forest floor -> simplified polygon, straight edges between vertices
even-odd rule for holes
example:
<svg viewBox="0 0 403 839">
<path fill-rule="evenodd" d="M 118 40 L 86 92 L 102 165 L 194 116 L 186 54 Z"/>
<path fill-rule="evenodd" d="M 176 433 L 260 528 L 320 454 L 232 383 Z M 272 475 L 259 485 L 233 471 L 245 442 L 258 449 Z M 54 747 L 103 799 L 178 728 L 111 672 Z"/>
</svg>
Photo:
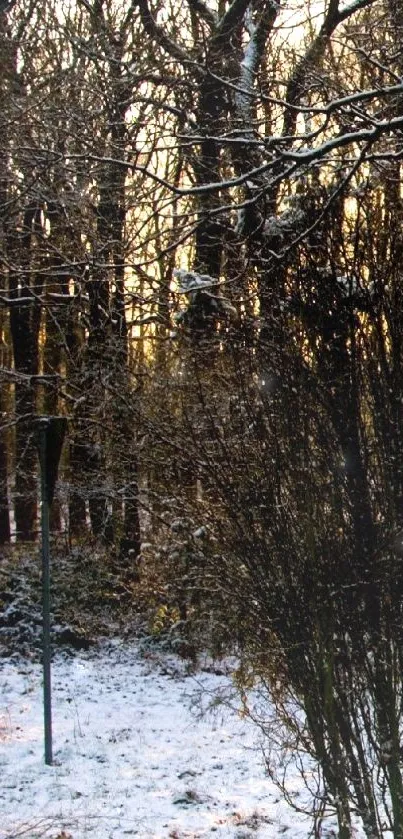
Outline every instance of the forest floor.
<svg viewBox="0 0 403 839">
<path fill-rule="evenodd" d="M 87 651 L 58 652 L 52 665 L 54 765 L 45 766 L 43 756 L 43 723 L 41 669 L 39 662 L 7 658 L 1 663 L 0 676 L 0 835 L 1 839 L 45 837 L 63 839 L 122 839 L 129 836 L 178 839 L 199 839 L 210 836 L 240 839 L 287 837 L 301 839 L 309 834 L 310 820 L 289 808 L 266 773 L 260 733 L 242 712 L 228 663 L 214 664 L 206 658 L 192 674 L 179 658 L 142 650 L 134 643 L 108 640 Z M 306 794 L 300 775 L 294 770 L 288 782 L 301 805 Z M 323 836 L 333 836 L 331 822 L 323 827 Z"/>
<path fill-rule="evenodd" d="M 199 650 L 191 659 L 174 655 L 153 632 L 163 589 L 152 579 L 142 582 L 93 551 L 54 552 L 52 567 L 52 640 L 54 652 L 52 672 L 54 765 L 44 765 L 41 647 L 41 568 L 37 551 L 29 555 L 14 549 L 0 559 L 0 839 L 123 839 L 132 835 L 144 839 L 203 839 L 210 836 L 228 839 L 308 839 L 313 824 L 303 811 L 311 802 L 306 784 L 316 784 L 306 764 L 303 779 L 290 751 L 274 755 L 280 774 L 287 771 L 287 789 L 298 809 L 289 806 L 268 773 L 265 756 L 272 745 L 246 714 L 236 683 L 236 661 L 225 658 L 218 662 Z M 323 839 L 336 835 L 331 814 L 317 831 Z"/>
</svg>

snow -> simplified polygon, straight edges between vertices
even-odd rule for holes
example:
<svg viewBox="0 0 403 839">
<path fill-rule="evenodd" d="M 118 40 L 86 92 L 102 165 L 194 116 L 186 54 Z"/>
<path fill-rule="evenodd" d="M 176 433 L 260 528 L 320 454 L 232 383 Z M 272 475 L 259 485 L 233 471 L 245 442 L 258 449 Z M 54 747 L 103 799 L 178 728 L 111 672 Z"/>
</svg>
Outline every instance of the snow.
<svg viewBox="0 0 403 839">
<path fill-rule="evenodd" d="M 352 295 L 356 294 L 360 291 L 360 287 L 358 283 L 356 278 L 352 276 L 336 275 L 335 279 L 337 283 L 342 290 L 346 295 Z"/>
<path fill-rule="evenodd" d="M 278 236 L 282 239 L 285 234 L 289 234 L 296 230 L 297 227 L 306 220 L 304 212 L 297 208 L 285 211 L 281 216 L 270 215 L 264 222 L 263 231 L 264 235 L 269 237 Z"/>
<path fill-rule="evenodd" d="M 46 837 L 53 839 L 119 839 L 128 836 L 180 839 L 201 839 L 206 836 L 270 839 L 283 835 L 303 839 L 309 835 L 310 820 L 289 808 L 266 773 L 258 729 L 241 713 L 239 699 L 223 703 L 219 698 L 234 692 L 230 672 L 203 667 L 189 676 L 180 660 L 163 658 L 151 652 L 141 652 L 135 643 L 106 642 L 97 649 L 69 657 L 59 652 L 52 666 L 54 766 L 45 766 L 43 756 L 42 667 L 34 662 L 4 661 L 0 671 L 0 790 L 0 839 Z M 303 784 L 297 772 L 291 779 L 294 790 Z"/>
<path fill-rule="evenodd" d="M 219 280 L 215 279 L 208 275 L 200 274 L 182 269 L 174 269 L 174 275 L 179 281 L 179 285 L 176 293 L 185 294 L 189 294 L 194 291 L 198 291 L 218 286 Z"/>
<path fill-rule="evenodd" d="M 245 15 L 245 20 L 249 34 L 249 42 L 245 49 L 244 57 L 240 64 L 240 71 L 239 88 L 235 94 L 235 101 L 240 115 L 245 125 L 244 131 L 246 138 L 254 133 L 252 128 L 247 126 L 251 121 L 251 95 L 253 91 L 255 75 L 257 68 L 259 54 L 256 36 L 257 36 L 257 28 L 253 23 L 251 11 L 250 8 Z"/>
</svg>

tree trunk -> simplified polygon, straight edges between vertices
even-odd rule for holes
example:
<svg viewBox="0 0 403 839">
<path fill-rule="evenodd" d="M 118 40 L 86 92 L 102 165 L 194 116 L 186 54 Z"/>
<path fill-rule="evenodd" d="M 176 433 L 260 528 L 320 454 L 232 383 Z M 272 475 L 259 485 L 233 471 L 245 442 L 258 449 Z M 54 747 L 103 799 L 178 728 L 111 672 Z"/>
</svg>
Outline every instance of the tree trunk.
<svg viewBox="0 0 403 839">
<path fill-rule="evenodd" d="M 0 431 L 0 544 L 4 544 L 10 541 L 11 534 L 10 523 L 10 516 L 8 494 L 8 446 L 6 429 L 3 427 Z M 1 385 L 0 394 L 0 417 L 6 416 L 6 412 L 2 403 L 3 395 L 3 386 L 5 391 L 6 386 L 5 383 Z"/>
<path fill-rule="evenodd" d="M 6 256 L 8 220 L 7 201 L 9 190 L 9 164 L 8 160 L 9 134 L 10 129 L 7 124 L 8 107 L 10 92 L 8 88 L 12 85 L 16 70 L 16 64 L 15 47 L 10 37 L 7 28 L 7 18 L 5 13 L 0 13 L 0 253 Z M 9 466 L 9 435 L 7 426 L 0 429 L 0 544 L 4 544 L 10 541 L 11 532 L 10 525 L 10 516 L 8 492 Z M 0 383 L 0 409 L 1 425 L 9 410 L 9 390 L 7 384 L 3 379 Z M 4 313 L 2 311 L 0 323 L 1 366 L 6 368 L 4 345 Z"/>
<path fill-rule="evenodd" d="M 33 203 L 26 208 L 23 221 L 23 229 L 20 236 L 13 236 L 13 257 L 21 264 L 21 272 L 10 274 L 10 296 L 14 301 L 23 298 L 21 305 L 16 302 L 11 306 L 10 320 L 16 376 L 15 395 L 16 434 L 15 441 L 15 512 L 17 541 L 30 541 L 36 538 L 37 512 L 37 456 L 35 440 L 34 421 L 36 414 L 36 378 L 39 368 L 39 331 L 41 319 L 41 307 L 38 299 L 42 290 L 40 280 L 31 281 L 32 276 L 36 277 L 35 268 L 31 250 L 35 228 L 40 225 L 40 210 L 37 204 Z"/>
</svg>

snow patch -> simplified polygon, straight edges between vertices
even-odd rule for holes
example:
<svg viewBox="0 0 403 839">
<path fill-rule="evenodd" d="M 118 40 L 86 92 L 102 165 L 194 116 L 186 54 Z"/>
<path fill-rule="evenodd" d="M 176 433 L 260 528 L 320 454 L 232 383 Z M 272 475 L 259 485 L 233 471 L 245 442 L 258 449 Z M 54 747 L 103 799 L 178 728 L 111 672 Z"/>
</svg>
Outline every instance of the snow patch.
<svg viewBox="0 0 403 839">
<path fill-rule="evenodd" d="M 292 813 L 265 772 L 258 731 L 240 712 L 230 674 L 223 668 L 200 672 L 190 677 L 180 659 L 162 668 L 153 653 L 140 655 L 138 647 L 111 641 L 98 651 L 81 652 L 74 657 L 57 656 L 53 665 L 53 719 L 55 764 L 44 766 L 43 750 L 41 666 L 6 661 L 1 670 L 0 703 L 1 839 L 16 836 L 83 839 L 122 839 L 127 836 L 160 839 L 201 839 L 205 837 L 273 839 L 286 832 L 295 839 L 306 839 L 310 822 L 301 814 Z M 303 791 L 303 783 L 296 772 L 292 784 Z M 201 714 L 202 706 L 214 709 L 214 713 Z"/>
<path fill-rule="evenodd" d="M 219 286 L 219 280 L 215 279 L 208 275 L 200 274 L 182 269 L 174 269 L 174 275 L 179 281 L 179 285 L 177 291 L 180 294 L 189 294 L 192 292 Z"/>
</svg>

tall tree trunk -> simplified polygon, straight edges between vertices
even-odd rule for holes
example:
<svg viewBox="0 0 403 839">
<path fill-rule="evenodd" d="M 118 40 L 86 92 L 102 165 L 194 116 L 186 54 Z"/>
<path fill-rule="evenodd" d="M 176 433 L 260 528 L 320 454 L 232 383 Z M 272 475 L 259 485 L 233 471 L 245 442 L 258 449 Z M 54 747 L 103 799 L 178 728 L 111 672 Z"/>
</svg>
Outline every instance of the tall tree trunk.
<svg viewBox="0 0 403 839">
<path fill-rule="evenodd" d="M 8 188 L 7 169 L 8 171 L 7 150 L 8 141 L 6 124 L 2 122 L 3 115 L 5 111 L 5 101 L 6 93 L 0 80 L 0 134 L 0 253 L 4 252 L 6 245 L 6 211 Z M 8 493 L 8 458 L 6 429 L 0 427 L 0 545 L 10 541 L 10 523 Z M 3 379 L 0 383 L 0 424 L 3 425 L 3 417 L 5 417 L 5 409 L 4 404 L 6 396 L 6 383 Z M 6 36 L 3 15 L 0 14 L 0 56 L 4 56 L 4 43 Z M 4 366 L 3 351 L 3 313 L 1 313 L 0 329 L 1 365 Z M 0 74 L 3 79 L 6 68 L 6 62 L 0 60 Z"/>
<path fill-rule="evenodd" d="M 69 494 L 68 507 L 69 529 L 70 536 L 74 538 L 80 537 L 86 532 L 87 526 L 86 503 L 86 494 L 84 486 L 84 478 L 86 462 L 86 451 L 83 443 L 86 437 L 86 420 L 85 407 L 81 399 L 82 392 L 85 387 L 83 358 L 85 343 L 84 330 L 80 323 L 77 309 L 74 303 L 70 306 L 67 316 L 66 333 L 66 358 L 67 378 L 73 393 L 76 398 L 75 406 L 72 410 L 73 418 L 70 425 L 69 444 Z"/>
<path fill-rule="evenodd" d="M 4 420 L 7 414 L 6 406 L 4 397 L 7 393 L 7 386 L 5 381 L 0 381 L 0 544 L 4 544 L 10 541 L 11 536 L 9 503 L 8 496 L 8 439 L 7 428 Z"/>
<path fill-rule="evenodd" d="M 45 339 L 43 347 L 43 371 L 46 378 L 43 402 L 43 413 L 49 416 L 57 416 L 61 411 L 60 398 L 60 385 L 62 370 L 63 352 L 67 339 L 67 311 L 70 273 L 65 264 L 64 251 L 69 240 L 65 229 L 66 221 L 63 213 L 63 209 L 58 201 L 47 201 L 47 217 L 50 229 L 48 258 L 47 256 L 48 276 L 46 289 L 48 303 L 45 313 Z M 56 496 L 53 501 L 50 513 L 50 525 L 52 530 L 60 531 L 62 522 L 60 501 Z M 51 295 L 63 295 L 66 299 L 62 301 L 58 297 L 55 301 Z M 54 189 L 56 193 L 59 185 L 57 182 Z"/>
<path fill-rule="evenodd" d="M 128 351 L 128 333 L 125 303 L 125 268 L 124 245 L 125 203 L 125 188 L 126 170 L 122 167 L 117 167 L 114 180 L 116 206 L 113 215 L 113 265 L 115 293 L 112 300 L 112 322 L 113 350 L 112 366 L 115 371 L 114 377 L 117 385 L 117 398 L 113 400 L 113 410 L 112 449 L 118 455 L 119 472 L 114 480 L 124 486 L 123 501 L 123 519 L 121 531 L 120 552 L 122 558 L 136 559 L 140 552 L 141 538 L 139 507 L 138 464 L 136 427 L 133 421 L 134 398 L 133 389 L 130 382 Z M 123 114 L 120 114 L 120 121 L 114 127 L 114 146 L 120 148 L 120 154 L 124 154 Z"/>
<path fill-rule="evenodd" d="M 31 203 L 24 212 L 22 233 L 18 236 L 13 236 L 13 256 L 21 265 L 20 273 L 10 273 L 10 296 L 13 300 L 10 316 L 10 320 L 16 376 L 15 397 L 16 434 L 15 439 L 15 513 L 17 541 L 30 541 L 36 538 L 37 510 L 37 457 L 35 441 L 34 424 L 36 413 L 36 379 L 39 369 L 39 333 L 41 318 L 41 306 L 39 300 L 42 289 L 41 283 L 36 274 L 32 251 L 32 242 L 35 229 L 40 223 L 40 209 L 36 203 Z"/>
</svg>

